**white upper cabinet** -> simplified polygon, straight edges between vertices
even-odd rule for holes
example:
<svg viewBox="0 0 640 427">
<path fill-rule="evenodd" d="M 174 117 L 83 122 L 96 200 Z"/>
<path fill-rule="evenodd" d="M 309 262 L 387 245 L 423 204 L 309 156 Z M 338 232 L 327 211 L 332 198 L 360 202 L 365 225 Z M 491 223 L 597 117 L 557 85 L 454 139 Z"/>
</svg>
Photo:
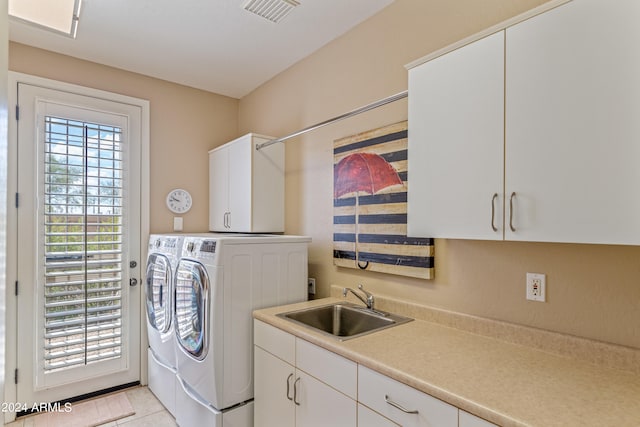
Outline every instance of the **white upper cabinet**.
<svg viewBox="0 0 640 427">
<path fill-rule="evenodd" d="M 210 193 L 209 206 L 209 230 L 225 232 L 258 232 L 263 233 L 284 232 L 284 144 L 276 144 L 258 151 L 255 146 L 272 138 L 254 134 L 248 134 L 233 141 L 209 151 L 209 189 Z"/>
<path fill-rule="evenodd" d="M 640 166 L 640 47 L 640 3 L 636 0 L 575 0 L 569 3 L 509 28 L 506 34 L 506 195 L 515 192 L 513 221 L 516 232 L 507 231 L 507 240 L 628 244 L 640 244 Z"/>
<path fill-rule="evenodd" d="M 408 236 L 487 239 L 502 239 L 502 209 L 504 146 L 504 32 L 500 31 L 409 70 L 408 173 L 409 180 L 408 197 Z"/>
<path fill-rule="evenodd" d="M 409 69 L 409 164 L 408 235 L 428 237 L 613 244 L 640 244 L 640 198 L 637 193 L 640 176 L 640 68 L 640 24 L 640 1 L 573 0 L 542 13 L 505 24 L 506 29 Z"/>
</svg>

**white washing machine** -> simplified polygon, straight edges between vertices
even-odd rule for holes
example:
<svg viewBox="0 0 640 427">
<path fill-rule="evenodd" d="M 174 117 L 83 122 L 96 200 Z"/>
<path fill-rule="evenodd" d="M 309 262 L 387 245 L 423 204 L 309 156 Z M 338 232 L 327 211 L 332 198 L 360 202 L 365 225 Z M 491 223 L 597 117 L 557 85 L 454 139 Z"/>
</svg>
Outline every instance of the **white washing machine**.
<svg viewBox="0 0 640 427">
<path fill-rule="evenodd" d="M 177 384 L 176 373 L 176 346 L 173 317 L 174 305 L 174 276 L 182 249 L 183 236 L 174 235 L 151 235 L 149 241 L 145 281 L 145 291 L 147 330 L 149 344 L 148 353 L 148 378 L 149 388 L 166 408 L 169 412 L 175 416 L 175 392 Z"/>
<path fill-rule="evenodd" d="M 176 422 L 183 427 L 205 426 L 220 427 L 253 427 L 253 350 L 252 313 L 254 309 L 307 300 L 307 251 L 310 238 L 298 236 L 210 234 L 185 237 L 182 255 L 176 273 L 176 296 L 174 316 L 176 325 L 178 386 L 176 397 Z"/>
</svg>

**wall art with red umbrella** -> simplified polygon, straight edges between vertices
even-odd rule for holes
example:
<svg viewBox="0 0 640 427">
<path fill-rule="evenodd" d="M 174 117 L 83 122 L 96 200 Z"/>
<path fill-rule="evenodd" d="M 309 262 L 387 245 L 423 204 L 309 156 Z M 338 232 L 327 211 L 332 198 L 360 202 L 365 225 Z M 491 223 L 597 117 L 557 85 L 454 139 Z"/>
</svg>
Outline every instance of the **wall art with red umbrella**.
<svg viewBox="0 0 640 427">
<path fill-rule="evenodd" d="M 430 279 L 434 277 L 434 243 L 432 238 L 407 238 L 407 190 L 408 186 L 407 167 L 407 121 L 398 123 L 334 141 L 334 264 L 338 266 Z"/>
</svg>

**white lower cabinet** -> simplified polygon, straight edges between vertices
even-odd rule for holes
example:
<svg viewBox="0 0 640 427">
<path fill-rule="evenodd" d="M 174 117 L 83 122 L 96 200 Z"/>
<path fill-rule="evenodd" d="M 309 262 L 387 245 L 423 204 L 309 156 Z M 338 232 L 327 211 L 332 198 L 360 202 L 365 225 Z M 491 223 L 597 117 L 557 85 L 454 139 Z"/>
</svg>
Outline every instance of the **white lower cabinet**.
<svg viewBox="0 0 640 427">
<path fill-rule="evenodd" d="M 330 352 L 263 323 L 255 320 L 254 373 L 254 394 L 255 398 L 254 423 L 255 427 L 280 427 L 284 426 L 309 427 L 355 427 L 357 423 L 357 405 L 356 401 L 357 379 L 357 364 Z M 294 350 L 293 356 L 289 349 L 293 346 Z"/>
<path fill-rule="evenodd" d="M 258 320 L 254 320 L 254 427 L 393 427 L 489 427 L 494 425 L 420 391 Z"/>
</svg>

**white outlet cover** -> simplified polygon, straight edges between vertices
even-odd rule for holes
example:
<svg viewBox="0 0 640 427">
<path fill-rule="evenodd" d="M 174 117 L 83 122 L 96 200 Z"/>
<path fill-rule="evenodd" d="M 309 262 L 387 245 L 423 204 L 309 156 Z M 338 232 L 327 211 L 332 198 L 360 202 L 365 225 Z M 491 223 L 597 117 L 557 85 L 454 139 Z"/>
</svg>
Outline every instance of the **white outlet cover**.
<svg viewBox="0 0 640 427">
<path fill-rule="evenodd" d="M 526 273 L 526 299 L 529 300 L 541 302 L 546 302 L 546 275 L 539 273 Z"/>
</svg>

